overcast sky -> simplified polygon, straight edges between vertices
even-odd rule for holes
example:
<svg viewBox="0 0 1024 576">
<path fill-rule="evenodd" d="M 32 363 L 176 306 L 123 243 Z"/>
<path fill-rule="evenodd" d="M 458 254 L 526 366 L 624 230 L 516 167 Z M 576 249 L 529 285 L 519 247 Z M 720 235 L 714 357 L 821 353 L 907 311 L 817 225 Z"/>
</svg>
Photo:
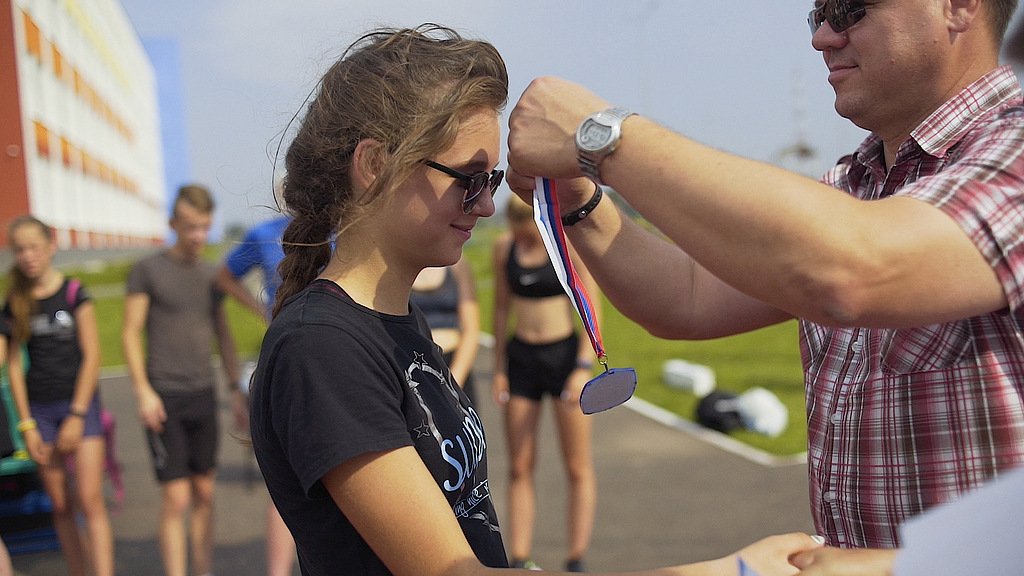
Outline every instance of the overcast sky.
<svg viewBox="0 0 1024 576">
<path fill-rule="evenodd" d="M 220 198 L 222 223 L 247 225 L 271 215 L 260 206 L 271 202 L 272 163 L 281 133 L 323 71 L 362 32 L 378 26 L 411 26 L 434 21 L 493 43 L 504 56 L 510 73 L 510 107 L 533 77 L 556 74 L 582 83 L 614 103 L 625 105 L 703 143 L 756 159 L 776 162 L 801 137 L 819 153 L 816 160 L 799 166 L 817 175 L 858 144 L 865 134 L 834 113 L 832 92 L 821 56 L 811 48 L 806 16 L 812 2 L 795 0 L 732 0 L 727 2 L 683 0 L 514 0 L 444 0 L 177 0 L 173 2 L 121 0 L 140 37 L 172 37 L 180 43 L 192 177 L 211 185 Z"/>
</svg>

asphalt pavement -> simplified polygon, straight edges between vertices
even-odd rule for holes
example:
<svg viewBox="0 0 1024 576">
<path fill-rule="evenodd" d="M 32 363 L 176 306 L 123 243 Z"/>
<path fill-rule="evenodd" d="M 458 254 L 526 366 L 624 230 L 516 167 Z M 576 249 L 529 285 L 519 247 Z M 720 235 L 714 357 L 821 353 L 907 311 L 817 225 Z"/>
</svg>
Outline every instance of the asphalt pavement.
<svg viewBox="0 0 1024 576">
<path fill-rule="evenodd" d="M 594 455 L 599 487 L 597 518 L 591 549 L 586 559 L 590 571 L 642 569 L 702 560 L 727 554 L 763 536 L 783 532 L 813 530 L 808 510 L 806 466 L 801 458 L 777 459 L 748 449 L 716 433 L 705 431 L 637 401 L 594 416 Z M 101 385 L 104 403 L 117 417 L 117 449 L 123 464 L 127 495 L 123 506 L 113 514 L 117 574 L 127 576 L 162 574 L 156 537 L 159 498 L 129 382 L 122 370 L 105 373 Z M 216 540 L 214 572 L 217 576 L 264 575 L 264 514 L 267 497 L 249 447 L 230 433 L 230 410 L 225 396 L 220 402 L 224 434 L 216 501 Z M 566 483 L 560 460 L 550 405 L 543 417 L 537 475 L 538 507 L 533 558 L 543 567 L 560 568 L 564 560 Z M 498 410 L 485 394 L 490 372 L 490 353 L 483 347 L 477 365 L 478 409 L 486 427 L 490 476 L 499 519 L 504 518 L 506 487 L 506 448 Z M 63 576 L 66 572 L 60 553 L 56 551 L 14 556 L 15 576 Z M 802 424 L 802 415 L 792 415 L 796 426 Z"/>
</svg>

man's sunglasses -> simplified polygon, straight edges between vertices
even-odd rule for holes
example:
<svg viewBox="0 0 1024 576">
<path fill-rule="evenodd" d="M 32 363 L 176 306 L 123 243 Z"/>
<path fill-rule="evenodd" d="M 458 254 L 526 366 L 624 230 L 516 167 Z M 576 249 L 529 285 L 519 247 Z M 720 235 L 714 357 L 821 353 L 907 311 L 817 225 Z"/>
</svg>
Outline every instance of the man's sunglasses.
<svg viewBox="0 0 1024 576">
<path fill-rule="evenodd" d="M 808 22 L 812 35 L 817 32 L 823 23 L 827 21 L 834 32 L 843 32 L 861 20 L 866 14 L 865 2 L 861 0 L 827 0 L 820 5 L 814 7 L 808 14 Z"/>
<path fill-rule="evenodd" d="M 504 170 L 494 170 L 489 173 L 483 171 L 472 174 L 467 174 L 430 160 L 425 160 L 422 162 L 429 167 L 444 173 L 460 181 L 465 189 L 465 193 L 462 204 L 463 213 L 469 214 L 485 190 L 493 197 L 503 180 Z"/>
</svg>

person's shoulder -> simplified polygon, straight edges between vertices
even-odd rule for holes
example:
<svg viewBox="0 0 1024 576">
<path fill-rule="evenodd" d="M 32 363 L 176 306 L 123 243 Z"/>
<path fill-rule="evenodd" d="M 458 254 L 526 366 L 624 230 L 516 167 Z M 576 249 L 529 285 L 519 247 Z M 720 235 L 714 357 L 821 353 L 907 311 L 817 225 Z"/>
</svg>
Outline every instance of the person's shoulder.
<svg viewBox="0 0 1024 576">
<path fill-rule="evenodd" d="M 133 267 L 148 266 L 154 265 L 153 263 L 166 258 L 166 249 L 161 249 L 143 255 L 134 262 Z"/>
<path fill-rule="evenodd" d="M 291 220 L 288 216 L 281 215 L 264 221 L 256 225 L 250 230 L 250 234 L 261 239 L 272 240 L 278 240 Z"/>
<path fill-rule="evenodd" d="M 278 316 L 297 324 L 336 324 L 343 323 L 354 314 L 355 309 L 348 305 L 347 299 L 333 289 L 331 283 L 322 281 L 315 281 L 308 286 L 288 299 L 284 304 Z"/>
<path fill-rule="evenodd" d="M 321 283 L 315 283 L 287 300 L 268 328 L 266 340 L 284 343 L 296 350 L 306 352 L 327 347 L 346 347 L 351 343 L 364 341 L 367 337 L 366 322 L 365 315 L 332 292 Z"/>
<path fill-rule="evenodd" d="M 91 299 L 91 294 L 83 282 L 77 277 L 69 276 L 65 278 L 62 288 L 66 295 L 68 301 L 75 304 Z"/>
<path fill-rule="evenodd" d="M 129 275 L 135 275 L 148 273 L 155 268 L 161 266 L 167 259 L 166 250 L 161 250 L 145 255 L 135 261 L 130 268 Z"/>
<path fill-rule="evenodd" d="M 510 249 L 513 242 L 513 237 L 510 231 L 504 231 L 494 240 L 494 253 L 500 258 L 506 257 L 508 252 Z"/>
<path fill-rule="evenodd" d="M 1010 152 L 1014 152 L 1017 157 L 1024 155 L 1024 146 L 1020 146 L 1024 139 L 1024 102 L 1019 101 L 996 108 L 966 131 L 958 148 L 961 156 L 969 156 L 975 154 L 994 154 L 1007 159 Z"/>
</svg>

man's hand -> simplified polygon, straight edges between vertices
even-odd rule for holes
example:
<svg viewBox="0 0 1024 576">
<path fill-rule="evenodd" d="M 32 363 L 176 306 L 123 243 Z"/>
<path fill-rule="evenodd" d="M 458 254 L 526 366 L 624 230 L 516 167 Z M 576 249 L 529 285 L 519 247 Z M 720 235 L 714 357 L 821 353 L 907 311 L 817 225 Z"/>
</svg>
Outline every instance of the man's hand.
<svg viewBox="0 0 1024 576">
<path fill-rule="evenodd" d="M 158 394 L 150 388 L 148 388 L 139 392 L 138 399 L 138 412 L 143 425 L 148 429 L 156 433 L 162 433 L 163 429 L 163 424 L 167 418 L 166 412 L 162 400 Z"/>
<path fill-rule="evenodd" d="M 677 567 L 676 573 L 682 576 L 724 576 L 737 574 L 740 559 L 759 576 L 795 576 L 800 574 L 799 569 L 790 563 L 790 557 L 802 552 L 821 547 L 820 539 L 801 533 L 791 533 L 771 536 L 755 542 L 735 553 L 718 559 Z"/>
<path fill-rule="evenodd" d="M 575 132 L 580 123 L 590 114 L 610 107 L 609 103 L 598 97 L 580 85 L 555 77 L 542 77 L 534 80 L 527 88 L 509 116 L 508 156 L 509 166 L 519 174 L 555 178 L 570 178 L 580 176 L 581 172 L 576 159 Z"/>
<path fill-rule="evenodd" d="M 891 576 L 897 550 L 864 549 L 842 549 L 830 547 L 825 547 L 796 554 L 791 558 L 791 563 L 801 569 L 800 575 L 809 576 Z"/>
<path fill-rule="evenodd" d="M 791 533 L 772 536 L 760 540 L 740 550 L 737 554 L 744 562 L 749 567 L 761 576 L 786 575 L 793 575 L 798 574 L 797 568 L 789 561 L 793 555 L 819 549 L 822 544 L 822 539 L 801 533 Z"/>
<path fill-rule="evenodd" d="M 585 205 L 595 193 L 595 183 L 586 177 L 580 177 L 569 180 L 556 180 L 556 186 L 560 211 L 563 215 L 576 210 Z M 515 193 L 524 201 L 529 204 L 533 205 L 533 194 L 536 181 L 534 177 L 524 176 L 510 169 L 506 174 L 506 181 L 511 190 Z"/>
</svg>

